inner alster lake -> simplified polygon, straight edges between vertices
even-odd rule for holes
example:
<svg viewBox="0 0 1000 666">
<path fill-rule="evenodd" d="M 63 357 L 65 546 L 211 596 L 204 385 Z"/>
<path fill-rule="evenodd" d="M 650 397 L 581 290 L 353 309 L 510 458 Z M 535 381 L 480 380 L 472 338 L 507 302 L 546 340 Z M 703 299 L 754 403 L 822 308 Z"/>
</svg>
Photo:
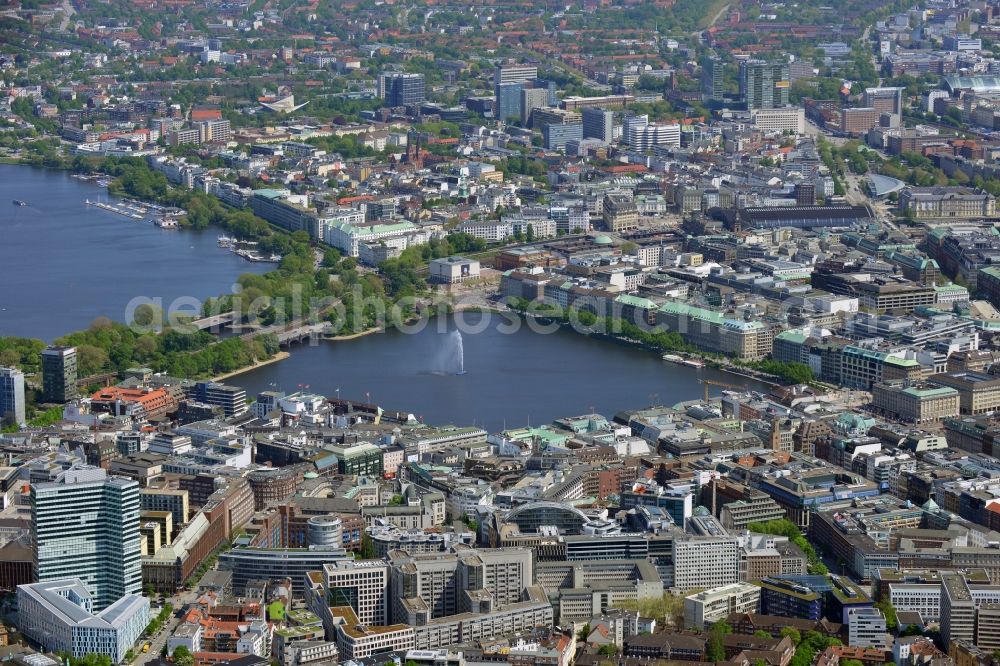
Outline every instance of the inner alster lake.
<svg viewBox="0 0 1000 666">
<path fill-rule="evenodd" d="M 293 347 L 291 357 L 238 375 L 226 381 L 245 387 L 251 397 L 264 390 L 296 391 L 305 388 L 326 395 L 376 402 L 387 409 L 411 412 L 431 424 L 478 425 L 490 430 L 547 423 L 556 418 L 595 411 L 609 417 L 618 411 L 656 404 L 669 405 L 703 395 L 702 377 L 760 389 L 762 385 L 707 368 L 697 369 L 666 362 L 653 352 L 563 330 L 540 334 L 524 324 L 512 333 L 503 318 L 494 314 L 485 326 L 480 325 L 480 314 L 467 313 L 461 316 L 474 330 L 463 327 L 459 366 L 455 318 L 434 319 L 417 332 L 388 331 L 348 340 Z M 62 172 L 0 164 L 0 335 L 38 337 L 48 341 L 85 327 L 100 315 L 123 322 L 129 302 L 136 297 L 159 298 L 167 305 L 177 298 L 190 297 L 200 300 L 229 291 L 241 273 L 269 271 L 273 266 L 248 262 L 217 246 L 218 231 L 167 230 L 85 204 L 85 200 L 108 200 L 105 189 Z M 26 201 L 26 207 L 13 206 L 13 199 Z"/>
<path fill-rule="evenodd" d="M 509 321 L 498 315 L 465 314 L 460 316 L 478 333 L 462 327 L 463 374 L 456 374 L 455 318 L 430 320 L 419 332 L 386 331 L 348 340 L 291 347 L 291 357 L 232 377 L 227 382 L 245 387 L 250 396 L 266 390 L 296 391 L 305 390 L 329 396 L 372 401 L 387 409 L 410 412 L 431 424 L 478 425 L 490 430 L 548 423 L 557 418 L 596 411 L 610 418 L 618 411 L 696 399 L 703 394 L 702 377 L 765 391 L 761 384 L 709 368 L 696 369 L 661 360 L 657 353 L 561 329 L 548 333 L 535 332 L 523 323 L 515 333 L 506 332 Z M 478 325 L 482 316 L 491 317 L 485 327 Z"/>
</svg>

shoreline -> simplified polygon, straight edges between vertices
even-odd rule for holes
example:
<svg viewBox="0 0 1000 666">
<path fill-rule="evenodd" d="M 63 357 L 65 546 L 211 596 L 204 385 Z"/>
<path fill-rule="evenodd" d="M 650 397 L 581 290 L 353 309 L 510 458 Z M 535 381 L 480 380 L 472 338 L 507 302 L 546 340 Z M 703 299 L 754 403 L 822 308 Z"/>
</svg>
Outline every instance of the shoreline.
<svg viewBox="0 0 1000 666">
<path fill-rule="evenodd" d="M 757 376 L 752 369 L 720 363 L 719 359 L 705 354 L 700 351 L 687 351 L 682 353 L 687 356 L 702 361 L 705 366 L 724 373 L 748 380 L 755 381 L 770 387 L 782 387 L 786 385 L 774 378 Z M 641 342 L 622 336 L 608 333 L 592 332 L 581 332 L 567 322 L 557 322 L 560 328 L 582 335 L 639 349 L 659 355 L 664 353 Z M 512 310 L 516 314 L 522 317 L 531 317 L 541 319 L 547 318 L 543 315 L 533 315 Z"/>
<path fill-rule="evenodd" d="M 369 335 L 377 333 L 384 332 L 385 328 L 376 327 L 368 329 L 359 332 L 345 335 L 322 337 L 321 339 L 325 341 L 337 342 L 338 341 L 346 341 L 360 338 Z"/>
<path fill-rule="evenodd" d="M 275 355 L 268 359 L 258 361 L 251 365 L 237 370 L 212 377 L 212 381 L 216 382 L 231 378 L 239 375 L 289 358 L 292 354 L 288 351 L 278 351 Z"/>
<path fill-rule="evenodd" d="M 753 375 L 738 371 L 729 367 L 720 367 L 715 368 L 721 371 L 734 376 L 754 381 L 773 387 L 778 387 L 787 386 L 777 381 L 770 379 L 764 379 Z"/>
</svg>

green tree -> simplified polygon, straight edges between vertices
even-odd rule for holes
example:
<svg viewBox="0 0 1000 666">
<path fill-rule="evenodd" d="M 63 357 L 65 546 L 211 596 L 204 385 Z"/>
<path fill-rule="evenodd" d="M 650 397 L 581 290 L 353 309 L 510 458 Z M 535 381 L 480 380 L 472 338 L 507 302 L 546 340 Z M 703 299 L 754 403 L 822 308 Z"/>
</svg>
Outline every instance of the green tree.
<svg viewBox="0 0 1000 666">
<path fill-rule="evenodd" d="M 598 653 L 603 656 L 613 656 L 618 653 L 617 646 L 613 644 L 606 644 L 599 647 Z"/>
<path fill-rule="evenodd" d="M 366 531 L 362 535 L 361 545 L 359 553 L 361 559 L 374 559 L 376 555 L 371 537 Z"/>
<path fill-rule="evenodd" d="M 886 622 L 886 626 L 889 631 L 895 631 L 898 626 L 898 622 L 896 610 L 888 599 L 885 599 L 874 604 L 875 608 L 879 609 L 884 615 Z"/>
<path fill-rule="evenodd" d="M 790 638 L 794 645 L 798 645 L 802 639 L 801 635 L 799 631 L 793 627 L 783 627 L 780 632 L 780 637 L 786 637 Z"/>
<path fill-rule="evenodd" d="M 195 661 L 192 653 L 186 646 L 177 646 L 174 650 L 171 656 L 173 663 L 177 666 L 194 666 Z"/>
<path fill-rule="evenodd" d="M 108 365 L 109 355 L 107 351 L 99 347 L 91 345 L 82 345 L 77 348 L 77 360 L 79 375 L 84 377 L 96 374 Z"/>
<path fill-rule="evenodd" d="M 730 625 L 723 620 L 714 624 L 709 632 L 709 638 L 706 644 L 706 660 L 712 662 L 721 662 L 726 661 L 725 647 L 723 641 L 723 637 L 732 633 L 732 629 Z"/>
</svg>

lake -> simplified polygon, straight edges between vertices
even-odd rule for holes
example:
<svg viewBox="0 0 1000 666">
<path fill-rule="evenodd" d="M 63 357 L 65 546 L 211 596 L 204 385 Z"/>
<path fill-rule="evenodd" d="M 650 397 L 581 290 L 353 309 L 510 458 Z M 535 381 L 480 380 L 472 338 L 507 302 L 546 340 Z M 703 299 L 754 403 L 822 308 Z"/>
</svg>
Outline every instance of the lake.
<svg viewBox="0 0 1000 666">
<path fill-rule="evenodd" d="M 454 317 L 431 320 L 421 331 L 409 334 L 394 330 L 349 340 L 292 347 L 291 358 L 229 378 L 228 383 L 244 386 L 250 395 L 273 388 L 290 392 L 305 388 L 329 396 L 373 401 L 388 409 L 412 412 L 432 424 L 475 424 L 493 431 L 597 411 L 609 417 L 618 411 L 656 404 L 670 405 L 702 395 L 701 377 L 743 386 L 744 380 L 715 370 L 690 368 L 662 361 L 656 353 L 563 330 L 548 334 L 531 331 L 526 324 L 509 333 L 504 320 L 496 316 L 476 333 L 462 326 L 463 336 L 457 337 Z M 0 334 L 38 337 L 47 341 L 85 327 L 100 315 L 123 321 L 129 301 L 137 297 L 162 298 L 164 304 L 188 295 L 200 300 L 228 291 L 241 273 L 268 271 L 272 265 L 249 263 L 217 246 L 218 231 L 165 230 L 84 204 L 86 200 L 107 199 L 105 190 L 64 173 L 0 164 Z M 481 316 L 469 313 L 463 319 L 475 327 Z M 28 207 L 13 206 L 12 199 L 26 200 Z"/>
<path fill-rule="evenodd" d="M 240 273 L 261 273 L 272 269 L 274 265 L 248 262 L 217 246 L 218 231 L 166 230 L 85 204 L 85 199 L 108 201 L 105 188 L 70 177 L 69 173 L 12 165 L 0 165 L 0 336 L 38 337 L 47 341 L 87 326 L 100 315 L 123 322 L 129 301 L 137 297 L 162 298 L 165 306 L 180 297 L 206 298 L 229 292 Z M 11 204 L 16 198 L 30 205 L 22 208 Z"/>
<path fill-rule="evenodd" d="M 409 335 L 395 330 L 352 339 L 291 347 L 290 358 L 229 378 L 227 383 L 245 387 L 251 397 L 264 390 L 298 391 L 307 390 L 329 396 L 372 401 L 387 409 L 411 412 L 430 424 L 480 425 L 493 432 L 508 427 L 545 424 L 556 418 L 596 411 L 610 418 L 617 411 L 656 404 L 669 405 L 703 396 L 701 377 L 762 390 L 761 384 L 708 368 L 696 369 L 663 361 L 658 354 L 627 345 L 581 335 L 562 329 L 550 334 L 536 333 L 523 324 L 515 333 L 502 332 L 508 322 L 495 314 L 482 332 L 467 332 L 461 336 L 462 364 L 458 360 L 455 319 L 432 319 L 423 330 Z M 467 313 L 464 319 L 476 325 L 482 315 Z"/>
</svg>

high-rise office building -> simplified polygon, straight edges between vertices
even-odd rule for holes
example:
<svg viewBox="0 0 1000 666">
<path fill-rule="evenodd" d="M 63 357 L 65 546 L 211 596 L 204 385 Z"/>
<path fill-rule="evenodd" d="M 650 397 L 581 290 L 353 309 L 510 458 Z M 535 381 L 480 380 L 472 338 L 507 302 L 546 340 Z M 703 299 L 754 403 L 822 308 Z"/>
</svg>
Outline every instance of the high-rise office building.
<svg viewBox="0 0 1000 666">
<path fill-rule="evenodd" d="M 648 151 L 657 146 L 672 146 L 679 147 L 681 143 L 681 131 L 679 123 L 656 123 L 643 126 L 633 125 L 626 137 L 629 147 L 638 151 Z"/>
<path fill-rule="evenodd" d="M 779 62 L 768 62 L 757 60 L 740 62 L 740 92 L 749 110 L 758 109 L 779 108 L 789 105 L 789 67 L 787 63 Z"/>
<path fill-rule="evenodd" d="M 226 417 L 238 416 L 247 411 L 246 393 L 243 388 L 224 384 L 217 382 L 202 381 L 197 383 L 192 393 L 192 397 L 196 400 L 207 404 L 222 407 Z"/>
<path fill-rule="evenodd" d="M 701 63 L 702 72 L 701 77 L 701 88 L 703 100 L 708 100 L 719 101 L 723 99 L 724 93 L 724 64 L 720 58 L 714 56 L 704 58 Z"/>
<path fill-rule="evenodd" d="M 549 91 L 544 88 L 522 88 L 521 93 L 520 109 L 521 113 L 520 116 L 522 127 L 530 127 L 533 125 L 532 120 L 532 110 L 542 108 L 548 106 L 549 96 Z"/>
<path fill-rule="evenodd" d="M 381 560 L 354 561 L 350 560 L 338 560 L 323 565 L 327 602 L 331 606 L 350 606 L 364 624 L 385 625 L 389 618 L 389 565 Z"/>
<path fill-rule="evenodd" d="M 506 122 L 512 118 L 520 120 L 521 116 L 521 93 L 524 87 L 524 83 L 504 83 L 496 85 L 496 117 L 498 121 Z"/>
<path fill-rule="evenodd" d="M 51 346 L 42 351 L 43 400 L 48 403 L 65 403 L 75 399 L 79 396 L 76 384 L 77 374 L 76 347 L 69 347 Z"/>
<path fill-rule="evenodd" d="M 24 378 L 23 373 L 14 368 L 0 367 L 0 424 L 14 423 L 20 425 L 25 424 L 25 409 Z"/>
<path fill-rule="evenodd" d="M 378 85 L 378 91 L 380 98 L 384 100 L 386 105 L 390 107 L 403 106 L 411 104 L 418 104 L 426 99 L 425 94 L 425 77 L 421 73 L 385 72 L 379 76 Z"/>
<path fill-rule="evenodd" d="M 737 537 L 692 537 L 690 538 L 675 538 L 673 545 L 673 558 L 675 569 L 674 587 L 683 592 L 693 589 L 709 589 L 739 582 L 739 547 Z"/>
<path fill-rule="evenodd" d="M 626 112 L 623 118 L 622 135 L 622 140 L 628 142 L 628 136 L 634 132 L 639 128 L 645 127 L 649 125 L 649 116 L 646 114 L 638 115 L 628 112 Z"/>
<path fill-rule="evenodd" d="M 93 595 L 94 609 L 101 610 L 129 594 L 140 594 L 142 587 L 139 523 L 139 484 L 133 480 L 117 477 L 108 477 L 104 469 L 88 466 L 77 466 L 59 474 L 55 481 L 32 484 L 30 494 L 35 573 L 39 582 L 78 578 L 84 582 Z"/>
<path fill-rule="evenodd" d="M 569 141 L 580 141 L 583 137 L 583 128 L 581 123 L 561 123 L 559 124 L 545 124 L 542 126 L 543 146 L 546 150 L 557 150 L 564 149 Z"/>
<path fill-rule="evenodd" d="M 495 69 L 494 76 L 494 87 L 510 83 L 525 83 L 537 79 L 538 70 L 537 66 L 520 64 L 498 64 Z"/>
<path fill-rule="evenodd" d="M 541 88 L 547 90 L 548 94 L 547 106 L 556 106 L 559 104 L 559 100 L 557 96 L 557 87 L 555 81 L 542 79 L 534 79 L 532 83 L 533 88 L 537 89 Z"/>
<path fill-rule="evenodd" d="M 613 126 L 614 112 L 596 107 L 585 107 L 581 110 L 583 129 L 583 138 L 592 138 L 600 140 L 607 143 L 611 142 L 613 138 Z"/>
<path fill-rule="evenodd" d="M 904 88 L 898 87 L 872 87 L 865 89 L 862 99 L 862 106 L 876 109 L 881 113 L 895 114 L 898 115 L 902 113 L 902 96 Z"/>
</svg>

